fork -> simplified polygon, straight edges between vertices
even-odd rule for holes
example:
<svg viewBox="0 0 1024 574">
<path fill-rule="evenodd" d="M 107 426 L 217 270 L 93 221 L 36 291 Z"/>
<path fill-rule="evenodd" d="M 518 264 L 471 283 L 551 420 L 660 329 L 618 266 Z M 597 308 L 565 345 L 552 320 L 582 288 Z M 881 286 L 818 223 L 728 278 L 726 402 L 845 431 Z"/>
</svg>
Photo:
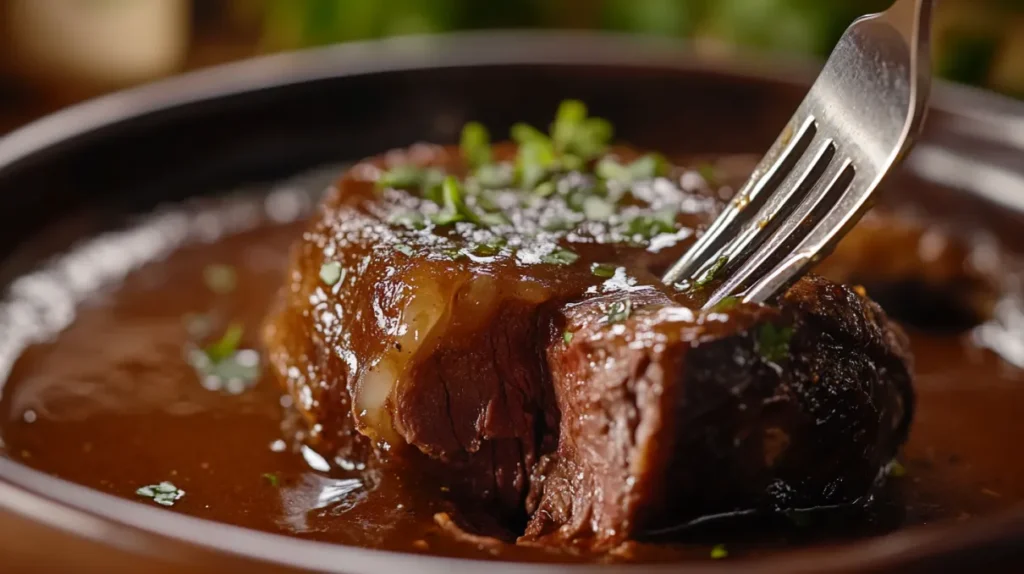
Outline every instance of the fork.
<svg viewBox="0 0 1024 574">
<path fill-rule="evenodd" d="M 762 303 L 782 292 L 829 252 L 870 207 L 875 190 L 912 147 L 925 118 L 930 87 L 930 34 L 933 0 L 896 0 L 887 11 L 858 18 L 844 33 L 803 102 L 749 178 L 696 243 L 664 274 L 663 281 L 680 289 L 720 281 L 703 308 L 710 309 L 727 297 L 738 296 L 742 301 Z"/>
</svg>

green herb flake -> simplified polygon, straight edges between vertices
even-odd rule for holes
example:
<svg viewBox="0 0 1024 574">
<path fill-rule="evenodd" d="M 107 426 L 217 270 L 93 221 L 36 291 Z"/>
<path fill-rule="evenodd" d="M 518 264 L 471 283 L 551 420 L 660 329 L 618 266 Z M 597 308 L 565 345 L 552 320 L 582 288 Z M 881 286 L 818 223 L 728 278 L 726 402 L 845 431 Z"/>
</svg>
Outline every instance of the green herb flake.
<svg viewBox="0 0 1024 574">
<path fill-rule="evenodd" d="M 622 300 L 616 301 L 608 307 L 605 319 L 607 323 L 611 324 L 623 322 L 629 318 L 632 312 L 632 304 L 630 299 L 624 299 Z"/>
<path fill-rule="evenodd" d="M 728 262 L 728 256 L 722 255 L 707 270 L 703 275 L 694 281 L 693 286 L 696 288 L 701 288 L 711 283 L 722 270 Z"/>
<path fill-rule="evenodd" d="M 455 247 L 448 247 L 441 250 L 441 254 L 451 260 L 459 259 L 465 257 L 465 254 L 462 249 Z"/>
<path fill-rule="evenodd" d="M 547 136 L 532 126 L 524 123 L 518 123 L 513 125 L 510 131 L 511 138 L 521 146 L 529 142 L 542 142 L 550 145 L 551 142 Z"/>
<path fill-rule="evenodd" d="M 605 221 L 615 214 L 615 206 L 610 202 L 596 195 L 592 195 L 585 198 L 582 203 L 582 211 L 586 219 L 593 221 Z"/>
<path fill-rule="evenodd" d="M 401 225 L 409 229 L 416 230 L 423 230 L 427 225 L 427 219 L 421 212 L 413 210 L 401 210 L 391 214 L 388 220 L 391 224 Z"/>
<path fill-rule="evenodd" d="M 603 278 L 610 278 L 614 276 L 617 268 L 616 266 L 610 264 L 598 263 L 591 264 L 591 271 L 593 275 Z"/>
<path fill-rule="evenodd" d="M 478 184 L 485 189 L 503 189 L 511 187 L 514 183 L 515 175 L 515 169 L 511 164 L 507 163 L 481 165 L 475 172 L 474 176 Z"/>
<path fill-rule="evenodd" d="M 628 167 L 620 163 L 614 158 L 606 156 L 599 161 L 595 168 L 595 172 L 598 177 L 607 180 L 625 182 L 630 182 L 632 178 L 630 171 Z"/>
<path fill-rule="evenodd" d="M 713 186 L 717 184 L 717 168 L 712 164 L 706 162 L 695 167 L 697 172 L 708 185 Z"/>
<path fill-rule="evenodd" d="M 326 285 L 331 286 L 335 285 L 341 279 L 342 273 L 341 263 L 334 261 L 323 263 L 319 273 L 320 278 Z"/>
<path fill-rule="evenodd" d="M 474 245 L 472 251 L 474 255 L 483 256 L 493 256 L 499 253 L 507 243 L 506 239 L 500 237 L 496 237 L 484 242 Z"/>
<path fill-rule="evenodd" d="M 441 203 L 443 207 L 442 212 L 433 217 L 433 221 L 439 225 L 443 225 L 466 220 L 466 214 L 470 212 L 463 199 L 461 186 L 458 180 L 453 176 L 447 176 L 444 180 L 441 187 Z"/>
<path fill-rule="evenodd" d="M 556 162 L 555 153 L 550 141 L 546 140 L 529 140 L 520 144 L 516 159 L 516 172 L 520 187 L 526 190 L 533 190 L 549 177 L 555 166 Z"/>
<path fill-rule="evenodd" d="M 668 162 L 661 154 L 651 153 L 643 156 L 634 161 L 627 167 L 632 181 L 639 181 L 653 179 L 660 176 L 664 176 L 668 171 Z"/>
<path fill-rule="evenodd" d="M 419 186 L 423 183 L 425 176 L 425 170 L 415 165 L 408 164 L 396 166 L 382 173 L 377 181 L 377 188 L 411 189 Z"/>
<path fill-rule="evenodd" d="M 897 478 L 901 478 L 907 475 L 907 471 L 906 467 L 897 460 L 893 459 L 889 464 L 887 468 L 887 475 L 891 477 Z"/>
<path fill-rule="evenodd" d="M 275 473 L 263 473 L 262 478 L 272 487 L 277 488 L 280 484 L 280 480 L 279 476 Z"/>
<path fill-rule="evenodd" d="M 721 313 L 734 309 L 742 300 L 736 296 L 728 296 L 721 300 L 712 307 L 712 311 Z"/>
<path fill-rule="evenodd" d="M 206 266 L 203 271 L 203 279 L 208 288 L 214 293 L 220 295 L 224 295 L 229 294 L 234 291 L 237 285 L 237 274 L 233 266 L 222 264 L 212 264 Z"/>
<path fill-rule="evenodd" d="M 577 157 L 582 161 L 593 159 L 605 151 L 611 139 L 613 131 L 610 123 L 606 120 L 599 118 L 588 117 L 588 111 L 585 104 L 577 100 L 565 100 L 560 105 L 554 122 L 551 127 L 551 137 L 556 151 L 560 154 L 565 154 Z"/>
<path fill-rule="evenodd" d="M 727 558 L 729 554 L 725 545 L 723 544 L 718 544 L 713 547 L 710 553 L 710 557 L 717 560 Z"/>
<path fill-rule="evenodd" d="M 557 189 L 557 187 L 554 182 L 548 181 L 538 184 L 533 190 L 533 194 L 538 197 L 542 197 L 544 198 L 549 197 L 555 193 Z"/>
<path fill-rule="evenodd" d="M 559 248 L 542 257 L 541 260 L 544 263 L 562 265 L 570 265 L 574 263 L 579 259 L 579 255 L 568 249 Z"/>
<path fill-rule="evenodd" d="M 630 236 L 641 236 L 646 240 L 663 233 L 674 233 L 676 230 L 676 211 L 672 208 L 657 211 L 651 214 L 641 215 L 634 217 L 628 221 L 625 232 Z"/>
<path fill-rule="evenodd" d="M 185 495 L 185 492 L 170 482 L 166 481 L 156 484 L 144 486 L 136 490 L 136 495 L 145 498 L 151 499 L 157 504 L 168 507 L 172 506 Z"/>
<path fill-rule="evenodd" d="M 567 345 L 571 344 L 572 341 L 574 337 L 574 333 L 568 330 L 565 330 L 562 335 L 562 338 L 565 344 Z"/>
<path fill-rule="evenodd" d="M 229 325 L 220 339 L 207 346 L 204 351 L 211 362 L 215 364 L 225 360 L 235 354 L 241 342 L 244 332 L 244 328 L 242 324 L 238 322 L 234 322 Z"/>
<path fill-rule="evenodd" d="M 509 224 L 509 220 L 502 212 L 485 212 L 476 216 L 476 222 L 480 225 L 486 227 L 492 227 Z"/>
<path fill-rule="evenodd" d="M 793 327 L 779 327 L 772 323 L 764 323 L 759 329 L 757 335 L 757 350 L 761 357 L 768 361 L 775 363 L 781 362 L 789 356 L 790 344 L 793 334 Z"/>
<path fill-rule="evenodd" d="M 407 256 L 411 257 L 415 254 L 415 250 L 410 246 L 406 244 L 397 244 L 394 246 L 394 250 Z"/>
<path fill-rule="evenodd" d="M 554 123 L 551 128 L 551 135 L 556 147 L 560 151 L 565 151 L 576 137 L 580 126 L 586 121 L 588 113 L 586 105 L 578 100 L 565 100 L 559 105 Z"/>
<path fill-rule="evenodd" d="M 442 186 L 443 182 L 447 176 L 443 170 L 435 168 L 424 170 L 420 187 L 421 196 L 425 199 L 440 205 L 442 204 Z"/>
<path fill-rule="evenodd" d="M 478 168 L 492 162 L 492 154 L 490 146 L 490 138 L 487 129 L 481 124 L 477 122 L 469 122 L 463 127 L 460 140 L 460 149 L 462 157 L 468 164 L 471 168 Z"/>
</svg>

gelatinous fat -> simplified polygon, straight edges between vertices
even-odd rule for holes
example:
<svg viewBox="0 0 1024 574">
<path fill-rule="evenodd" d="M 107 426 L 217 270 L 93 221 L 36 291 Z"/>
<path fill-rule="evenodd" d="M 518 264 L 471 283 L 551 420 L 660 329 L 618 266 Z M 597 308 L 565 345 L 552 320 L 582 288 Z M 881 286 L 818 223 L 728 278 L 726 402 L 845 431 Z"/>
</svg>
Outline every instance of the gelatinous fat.
<svg viewBox="0 0 1024 574">
<path fill-rule="evenodd" d="M 395 429 L 389 410 L 389 400 L 402 381 L 412 376 L 416 358 L 425 350 L 429 350 L 429 343 L 443 333 L 447 326 L 454 297 L 444 293 L 455 293 L 455 289 L 444 289 L 435 279 L 424 273 L 410 277 L 405 302 L 393 332 L 387 334 L 394 342 L 385 346 L 382 354 L 361 376 L 354 386 L 352 409 L 356 418 L 358 430 L 376 442 L 393 444 L 400 441 L 400 431 Z"/>
</svg>

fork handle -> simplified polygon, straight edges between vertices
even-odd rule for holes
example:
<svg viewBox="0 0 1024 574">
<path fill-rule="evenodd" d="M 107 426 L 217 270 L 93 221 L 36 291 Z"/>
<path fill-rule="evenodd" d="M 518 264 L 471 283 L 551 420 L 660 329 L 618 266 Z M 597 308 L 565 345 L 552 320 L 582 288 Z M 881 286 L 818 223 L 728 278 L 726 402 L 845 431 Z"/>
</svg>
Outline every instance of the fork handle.
<svg viewBox="0 0 1024 574">
<path fill-rule="evenodd" d="M 930 96 L 932 15 L 937 0 L 895 0 L 888 10 L 877 14 L 866 16 L 860 20 L 886 25 L 901 35 L 909 50 L 910 75 L 917 80 L 912 84 L 914 105 L 925 112 L 909 114 L 914 120 L 907 127 L 909 137 L 904 148 L 904 153 L 919 134 L 920 128 L 927 114 L 928 102 Z"/>
<path fill-rule="evenodd" d="M 869 17 L 888 24 L 900 33 L 918 58 L 923 57 L 930 60 L 931 23 L 935 0 L 895 0 L 889 9 L 878 14 Z"/>
</svg>

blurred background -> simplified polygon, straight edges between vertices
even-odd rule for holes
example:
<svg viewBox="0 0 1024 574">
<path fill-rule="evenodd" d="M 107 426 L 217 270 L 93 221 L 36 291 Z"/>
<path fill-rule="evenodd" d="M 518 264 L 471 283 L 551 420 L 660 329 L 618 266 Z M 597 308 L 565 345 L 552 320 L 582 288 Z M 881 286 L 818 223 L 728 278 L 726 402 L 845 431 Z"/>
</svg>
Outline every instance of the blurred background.
<svg viewBox="0 0 1024 574">
<path fill-rule="evenodd" d="M 891 0 L 0 0 L 0 133 L 48 111 L 100 93 L 196 68 L 264 53 L 405 34 L 440 33 L 464 29 L 527 28 L 603 29 L 692 40 L 697 50 L 719 53 L 731 50 L 775 51 L 820 57 L 826 55 L 849 22 L 859 15 L 885 8 Z M 942 0 L 937 17 L 934 72 L 943 77 L 989 88 L 1018 97 L 1024 96 L 1024 0 Z"/>
</svg>

